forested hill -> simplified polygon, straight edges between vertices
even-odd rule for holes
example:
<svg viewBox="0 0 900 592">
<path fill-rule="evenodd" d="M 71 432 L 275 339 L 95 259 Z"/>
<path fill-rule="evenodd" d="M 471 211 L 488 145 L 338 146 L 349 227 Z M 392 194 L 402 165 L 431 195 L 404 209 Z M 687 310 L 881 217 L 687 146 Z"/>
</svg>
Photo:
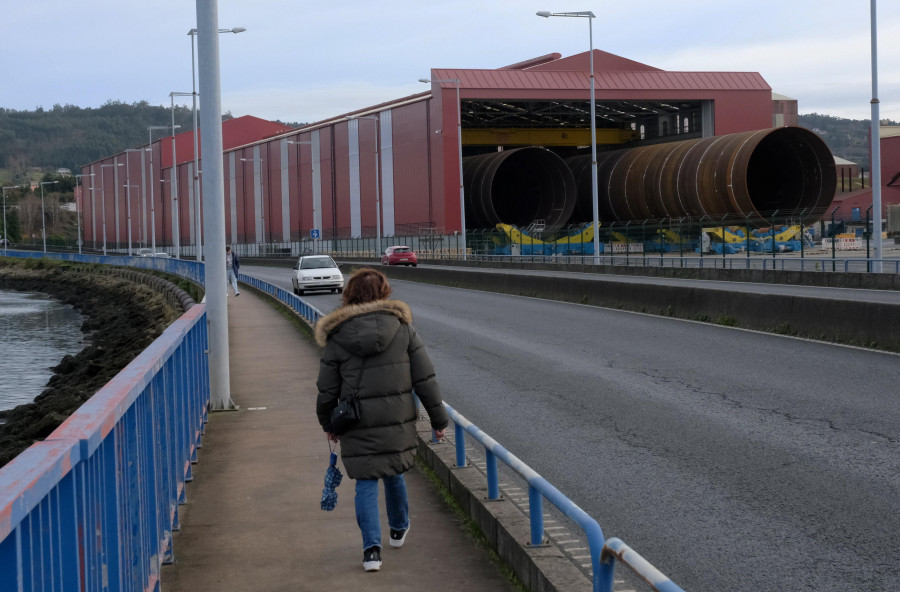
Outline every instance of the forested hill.
<svg viewBox="0 0 900 592">
<path fill-rule="evenodd" d="M 68 168 L 74 171 L 85 164 L 132 147 L 146 145 L 148 141 L 148 125 L 172 125 L 172 110 L 163 106 L 152 106 L 145 102 L 131 104 L 108 102 L 100 108 L 85 108 L 69 105 L 55 105 L 51 110 L 19 111 L 0 108 L 0 167 L 5 167 L 15 174 L 33 167 L 49 170 Z M 175 122 L 183 130 L 193 129 L 191 108 L 175 106 Z"/>
<path fill-rule="evenodd" d="M 19 178 L 28 170 L 39 167 L 43 172 L 64 168 L 75 171 L 81 166 L 126 149 L 146 145 L 148 141 L 148 126 L 162 125 L 169 126 L 172 122 L 172 109 L 168 106 L 153 106 L 145 101 L 131 104 L 110 101 L 98 108 L 85 108 L 69 105 L 56 105 L 50 110 L 20 111 L 0 108 L 0 169 L 6 168 L 10 176 Z M 179 133 L 193 129 L 193 119 L 190 106 L 175 106 L 175 124 L 180 126 Z M 154 134 L 154 139 L 165 136 L 167 132 L 161 131 Z M 231 114 L 223 114 L 223 121 L 231 118 Z"/>
<path fill-rule="evenodd" d="M 833 116 L 813 113 L 799 115 L 799 125 L 815 132 L 825 141 L 834 155 L 860 165 L 863 170 L 869 171 L 870 133 L 870 120 L 859 120 L 839 118 Z M 882 120 L 880 125 L 900 125 L 900 123 L 890 120 Z"/>
<path fill-rule="evenodd" d="M 51 110 L 20 111 L 0 108 L 0 169 L 5 169 L 12 178 L 20 178 L 27 171 L 38 168 L 45 172 L 65 167 L 74 171 L 81 166 L 126 149 L 145 145 L 148 141 L 148 125 L 171 125 L 172 113 L 168 106 L 151 106 L 146 101 L 130 104 L 110 101 L 98 108 L 85 108 L 69 105 L 55 105 Z M 836 156 L 858 163 L 867 171 L 869 166 L 869 120 L 854 120 L 813 113 L 798 116 L 800 125 L 818 133 Z M 192 129 L 191 108 L 184 106 L 175 106 L 175 124 L 181 126 L 181 131 Z M 301 124 L 282 122 L 295 127 Z M 888 125 L 899 125 L 887 120 Z M 227 113 L 222 119 L 231 118 Z"/>
</svg>

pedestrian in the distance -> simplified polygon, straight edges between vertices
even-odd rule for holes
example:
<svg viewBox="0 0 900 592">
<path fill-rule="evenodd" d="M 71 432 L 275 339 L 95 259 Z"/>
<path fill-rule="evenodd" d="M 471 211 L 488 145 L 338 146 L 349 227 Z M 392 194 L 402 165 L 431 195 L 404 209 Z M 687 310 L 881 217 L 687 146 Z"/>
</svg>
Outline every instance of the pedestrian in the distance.
<svg viewBox="0 0 900 592">
<path fill-rule="evenodd" d="M 240 265 L 238 256 L 232 250 L 230 246 L 226 246 L 226 270 L 227 274 L 226 283 L 226 292 L 228 283 L 230 282 L 233 288 L 235 296 L 239 296 L 239 293 L 237 277 Z"/>
<path fill-rule="evenodd" d="M 366 571 L 378 571 L 381 566 L 381 531 L 378 500 L 378 480 L 383 481 L 391 547 L 402 547 L 410 528 L 407 493 L 403 473 L 413 466 L 417 452 L 416 422 L 418 418 L 413 389 L 427 412 L 436 437 L 442 438 L 449 423 L 448 414 L 443 404 L 433 365 L 412 324 L 412 315 L 408 305 L 398 300 L 388 300 L 391 290 L 385 274 L 370 268 L 363 268 L 354 273 L 344 289 L 342 306 L 320 320 L 315 329 L 316 342 L 324 348 L 317 382 L 318 392 L 316 410 L 318 419 L 330 441 L 340 441 L 342 462 L 348 476 L 356 481 L 355 509 L 363 543 L 363 566 Z M 331 413 L 338 403 L 354 394 L 359 396 L 360 419 L 340 435 L 331 432 Z"/>
</svg>

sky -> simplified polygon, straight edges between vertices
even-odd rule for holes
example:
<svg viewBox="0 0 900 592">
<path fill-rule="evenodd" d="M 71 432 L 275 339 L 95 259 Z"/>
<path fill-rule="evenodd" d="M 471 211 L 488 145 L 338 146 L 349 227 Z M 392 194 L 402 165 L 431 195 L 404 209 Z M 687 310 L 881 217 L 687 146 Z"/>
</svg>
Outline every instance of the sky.
<svg viewBox="0 0 900 592">
<path fill-rule="evenodd" d="M 497 0 L 339 0 L 330 2 L 299 0 L 218 0 L 219 28 L 245 27 L 245 33 L 220 35 L 222 112 L 297 123 L 314 122 L 429 89 L 417 79 L 429 77 L 431 68 L 497 68 L 556 51 L 566 57 L 595 48 L 669 71 L 758 71 L 775 92 L 798 100 L 800 113 L 818 113 L 855 119 L 870 119 L 872 96 L 880 99 L 880 117 L 900 121 L 900 1 L 879 0 L 877 14 L 877 96 L 872 92 L 871 0 L 638 0 L 625 1 Z M 191 38 L 186 32 L 196 26 L 196 4 L 188 0 L 103 0 L 7 2 L 0 44 L 0 107 L 18 110 L 52 109 L 55 104 L 97 108 L 110 101 L 170 106 L 169 92 L 191 92 Z M 590 26 L 587 18 L 538 18 L 536 11 L 592 11 L 596 16 Z M 176 105 L 190 105 L 190 97 L 176 97 Z"/>
</svg>

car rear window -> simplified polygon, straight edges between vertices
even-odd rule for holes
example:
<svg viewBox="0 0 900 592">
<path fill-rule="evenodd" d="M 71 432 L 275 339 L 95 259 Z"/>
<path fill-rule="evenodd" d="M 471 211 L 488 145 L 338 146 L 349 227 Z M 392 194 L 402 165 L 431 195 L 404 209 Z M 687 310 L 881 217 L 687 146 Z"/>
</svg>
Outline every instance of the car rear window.
<svg viewBox="0 0 900 592">
<path fill-rule="evenodd" d="M 397 247 L 399 248 L 395 248 L 394 252 L 397 253 L 406 253 L 411 252 L 411 248 L 407 247 Z"/>
</svg>

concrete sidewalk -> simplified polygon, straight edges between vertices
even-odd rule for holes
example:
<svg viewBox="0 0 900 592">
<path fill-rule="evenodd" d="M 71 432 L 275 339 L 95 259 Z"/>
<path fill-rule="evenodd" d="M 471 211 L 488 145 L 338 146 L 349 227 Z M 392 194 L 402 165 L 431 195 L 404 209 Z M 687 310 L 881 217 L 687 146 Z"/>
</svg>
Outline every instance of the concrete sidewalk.
<svg viewBox="0 0 900 592">
<path fill-rule="evenodd" d="M 353 507 L 355 482 L 346 477 L 338 489 L 337 509 L 327 513 L 319 507 L 329 455 L 328 443 L 314 415 L 319 351 L 309 338 L 246 285 L 240 297 L 228 297 L 229 316 L 231 395 L 239 410 L 211 414 L 192 481 L 187 487 L 187 503 L 179 507 L 181 528 L 174 536 L 175 564 L 163 567 L 161 578 L 163 592 L 260 592 L 340 590 L 394 591 L 421 590 L 513 591 L 499 567 L 464 529 L 458 516 L 450 511 L 432 483 L 416 467 L 406 475 L 410 501 L 411 528 L 405 546 L 397 550 L 387 545 L 387 527 L 382 494 L 383 562 L 381 572 L 365 573 L 362 567 L 362 545 Z"/>
</svg>

